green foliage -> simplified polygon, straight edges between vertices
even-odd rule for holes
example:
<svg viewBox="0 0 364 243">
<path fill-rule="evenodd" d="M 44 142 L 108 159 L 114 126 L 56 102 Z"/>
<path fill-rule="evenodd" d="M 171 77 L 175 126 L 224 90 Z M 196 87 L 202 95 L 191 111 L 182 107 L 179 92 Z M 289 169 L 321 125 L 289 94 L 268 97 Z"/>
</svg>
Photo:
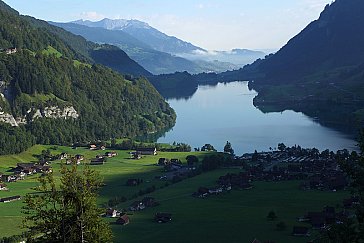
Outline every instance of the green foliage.
<svg viewBox="0 0 364 243">
<path fill-rule="evenodd" d="M 0 63 L 4 63 L 11 77 L 10 86 L 13 96 L 10 102 L 13 116 L 26 116 L 29 109 L 41 109 L 45 107 L 56 106 L 61 108 L 67 105 L 73 105 L 81 117 L 77 120 L 71 119 L 67 120 L 61 119 L 38 119 L 25 126 L 25 130 L 31 132 L 36 139 L 37 144 L 69 144 L 79 141 L 84 141 L 100 139 L 108 139 L 112 137 L 132 137 L 149 133 L 171 127 L 175 121 L 175 113 L 146 79 L 137 79 L 132 82 L 125 80 L 122 76 L 111 70 L 95 64 L 92 68 L 81 65 L 75 68 L 73 60 L 45 55 L 38 53 L 34 56 L 24 50 L 14 55 L 0 56 Z"/>
<path fill-rule="evenodd" d="M 226 144 L 224 147 L 224 153 L 228 153 L 233 156 L 234 155 L 234 151 L 230 142 L 228 140 Z"/>
<path fill-rule="evenodd" d="M 210 144 L 205 144 L 201 149 L 201 151 L 212 151 L 216 152 L 217 150 Z"/>
<path fill-rule="evenodd" d="M 14 154 L 19 153 L 34 145 L 35 143 L 35 137 L 28 131 L 23 127 L 16 128 L 11 126 L 7 124 L 0 123 L 0 154 Z"/>
<path fill-rule="evenodd" d="M 90 169 L 86 166 L 80 169 L 75 165 L 70 168 L 62 167 L 61 172 L 61 185 L 58 187 L 52 173 L 44 177 L 40 177 L 40 186 L 36 188 L 37 194 L 28 194 L 25 199 L 25 205 L 23 211 L 26 215 L 25 220 L 25 224 L 29 231 L 28 241 L 33 242 L 110 242 L 112 237 L 110 228 L 107 223 L 100 218 L 101 210 L 96 205 L 97 192 L 101 185 L 102 181 L 98 173 Z"/>
</svg>

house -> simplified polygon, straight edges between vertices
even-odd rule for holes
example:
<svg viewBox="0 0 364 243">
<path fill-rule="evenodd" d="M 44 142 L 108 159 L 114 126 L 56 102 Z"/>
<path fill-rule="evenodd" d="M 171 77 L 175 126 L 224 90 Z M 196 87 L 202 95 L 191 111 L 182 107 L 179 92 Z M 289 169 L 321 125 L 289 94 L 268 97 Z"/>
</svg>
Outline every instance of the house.
<svg viewBox="0 0 364 243">
<path fill-rule="evenodd" d="M 4 191 L 8 190 L 7 186 L 5 185 L 7 184 L 0 183 L 0 191 Z"/>
<path fill-rule="evenodd" d="M 131 210 L 129 211 L 140 211 L 145 209 L 146 208 L 142 201 L 136 201 L 131 204 L 129 209 Z"/>
<path fill-rule="evenodd" d="M 76 156 L 74 157 L 76 161 L 77 164 L 81 164 L 79 163 L 84 160 L 84 156 L 80 154 L 76 154 L 78 155 L 74 155 Z"/>
<path fill-rule="evenodd" d="M 27 171 L 31 173 L 32 172 L 36 173 L 35 168 L 35 163 L 18 163 L 16 168 L 15 169 L 15 170 L 20 171 Z"/>
<path fill-rule="evenodd" d="M 15 182 L 17 179 L 16 175 L 3 175 L 2 177 L 2 181 L 7 182 Z"/>
<path fill-rule="evenodd" d="M 309 229 L 307 227 L 295 226 L 293 228 L 292 235 L 295 236 L 310 236 Z"/>
<path fill-rule="evenodd" d="M 158 212 L 160 213 L 156 213 L 154 219 L 156 222 L 161 223 L 166 223 L 171 221 L 172 219 L 172 214 L 168 213 L 164 213 Z"/>
<path fill-rule="evenodd" d="M 117 156 L 117 153 L 114 151 L 110 152 L 106 152 L 105 155 L 106 157 L 111 158 Z"/>
<path fill-rule="evenodd" d="M 131 153 L 132 159 L 134 159 L 138 160 L 142 158 L 141 153 L 137 152 L 133 152 Z"/>
<path fill-rule="evenodd" d="M 130 221 L 129 217 L 125 214 L 121 216 L 119 216 L 121 217 L 117 219 L 116 223 L 122 225 L 126 225 L 130 223 Z"/>
<path fill-rule="evenodd" d="M 66 153 L 61 153 L 59 157 L 60 160 L 67 159 L 68 158 L 68 154 Z"/>
<path fill-rule="evenodd" d="M 92 150 L 97 150 L 97 146 L 95 144 L 91 144 L 90 146 L 89 144 L 89 149 Z"/>
<path fill-rule="evenodd" d="M 106 213 L 106 217 L 115 218 L 118 216 L 120 216 L 120 213 L 116 210 L 111 208 L 107 210 Z"/>
<path fill-rule="evenodd" d="M 160 158 L 158 161 L 158 165 L 162 166 L 167 165 L 170 163 L 168 159 L 164 158 Z"/>
<path fill-rule="evenodd" d="M 106 147 L 102 145 L 103 146 L 100 146 L 101 151 L 102 150 L 105 150 L 106 148 Z"/>
<path fill-rule="evenodd" d="M 12 196 L 10 197 L 0 198 L 0 202 L 6 203 L 9 202 L 16 201 L 21 199 L 21 196 Z"/>
<path fill-rule="evenodd" d="M 140 148 L 135 151 L 141 155 L 157 155 L 157 150 L 154 146 L 154 148 Z"/>
</svg>

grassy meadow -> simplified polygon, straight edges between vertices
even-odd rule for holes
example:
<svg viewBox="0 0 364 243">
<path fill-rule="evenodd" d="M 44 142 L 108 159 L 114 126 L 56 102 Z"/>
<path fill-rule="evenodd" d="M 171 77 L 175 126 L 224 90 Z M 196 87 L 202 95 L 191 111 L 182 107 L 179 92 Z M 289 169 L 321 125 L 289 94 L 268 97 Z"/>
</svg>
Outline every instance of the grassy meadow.
<svg viewBox="0 0 364 243">
<path fill-rule="evenodd" d="M 190 196 L 201 186 L 214 186 L 218 177 L 229 172 L 239 173 L 240 169 L 222 169 L 210 172 L 173 184 L 166 186 L 166 182 L 155 177 L 164 175 L 163 169 L 155 165 L 159 158 L 178 158 L 184 162 L 187 155 L 193 154 L 201 158 L 208 153 L 203 152 L 179 153 L 160 153 L 156 156 L 144 156 L 139 160 L 130 159 L 129 151 L 117 151 L 119 155 L 108 160 L 105 165 L 92 167 L 101 172 L 106 185 L 101 189 L 99 200 L 100 205 L 107 203 L 109 199 L 117 197 L 126 197 L 129 201 L 119 204 L 116 208 L 120 210 L 124 208 L 128 208 L 133 201 L 141 199 L 147 195 L 135 198 L 139 191 L 154 186 L 157 190 L 147 196 L 153 196 L 161 205 L 141 211 L 129 214 L 131 224 L 124 226 L 113 224 L 117 219 L 107 219 L 111 224 L 113 230 L 115 242 L 137 243 L 148 242 L 200 242 L 204 241 L 215 242 L 250 242 L 256 238 L 262 240 L 272 240 L 276 242 L 305 242 L 314 237 L 316 233 L 312 231 L 312 238 L 297 238 L 291 236 L 293 225 L 301 225 L 295 221 L 297 217 L 302 216 L 308 211 L 314 211 L 321 210 L 325 205 L 338 206 L 349 193 L 345 191 L 337 192 L 305 191 L 299 190 L 300 181 L 280 182 L 255 182 L 252 190 L 233 190 L 223 194 L 202 199 Z M 29 162 L 38 160 L 33 156 L 41 153 L 45 149 L 50 149 L 53 155 L 65 152 L 72 154 L 83 154 L 87 160 L 106 151 L 93 151 L 83 148 L 73 149 L 66 147 L 43 146 L 38 145 L 25 152 L 18 155 L 0 156 L 0 171 L 4 172 L 19 162 Z M 22 201 L 0 204 L 0 236 L 10 236 L 21 232 L 22 213 L 21 213 Z M 13 183 L 8 183 L 9 191 L 0 191 L 0 197 L 26 194 L 37 184 L 36 176 L 29 176 L 26 180 Z M 173 214 L 172 222 L 165 224 L 158 224 L 153 221 L 153 217 L 156 212 L 168 212 Z M 143 183 L 135 187 L 129 187 L 124 184 L 130 178 L 138 178 L 143 179 Z M 274 210 L 278 217 L 276 221 L 268 221 L 266 217 L 270 210 Z M 282 220 L 287 226 L 284 231 L 276 231 L 276 224 Z M 56 173 L 60 167 L 60 161 L 55 161 L 52 165 Z"/>
</svg>

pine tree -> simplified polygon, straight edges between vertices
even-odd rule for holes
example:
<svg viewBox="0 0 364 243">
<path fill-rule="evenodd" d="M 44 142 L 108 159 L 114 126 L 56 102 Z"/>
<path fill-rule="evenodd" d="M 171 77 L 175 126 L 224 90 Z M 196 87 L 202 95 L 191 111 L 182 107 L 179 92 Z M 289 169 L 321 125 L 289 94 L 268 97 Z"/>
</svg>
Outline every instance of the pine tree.
<svg viewBox="0 0 364 243">
<path fill-rule="evenodd" d="M 52 173 L 40 178 L 40 185 L 35 189 L 37 193 L 28 194 L 25 198 L 26 205 L 23 207 L 23 211 L 26 215 L 24 222 L 29 231 L 29 242 L 112 242 L 112 237 L 111 230 L 108 224 L 100 218 L 101 212 L 96 203 L 97 193 L 102 181 L 99 174 L 85 165 L 82 169 L 78 168 L 76 164 L 71 167 L 62 166 L 61 173 L 61 182 L 59 187 Z"/>
</svg>

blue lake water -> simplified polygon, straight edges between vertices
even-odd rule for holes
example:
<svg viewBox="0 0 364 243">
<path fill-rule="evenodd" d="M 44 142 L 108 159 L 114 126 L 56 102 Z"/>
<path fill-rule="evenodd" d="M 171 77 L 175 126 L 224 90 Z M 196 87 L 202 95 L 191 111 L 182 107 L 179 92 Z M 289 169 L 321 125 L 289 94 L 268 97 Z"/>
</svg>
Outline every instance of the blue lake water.
<svg viewBox="0 0 364 243">
<path fill-rule="evenodd" d="M 177 114 L 177 121 L 175 127 L 158 140 L 158 142 L 165 143 L 182 142 L 190 144 L 192 148 L 201 147 L 208 142 L 221 152 L 227 140 L 230 141 L 236 154 L 240 155 L 247 152 L 262 151 L 269 151 L 269 148 L 276 148 L 278 143 L 282 142 L 287 145 L 292 146 L 296 144 L 306 148 L 316 147 L 320 150 L 329 149 L 334 151 L 345 148 L 351 150 L 356 149 L 357 142 L 347 135 L 321 125 L 316 122 L 302 113 L 291 111 L 287 111 L 276 113 L 263 113 L 253 105 L 253 98 L 258 94 L 253 90 L 248 90 L 248 82 L 235 82 L 225 84 L 221 83 L 216 86 L 199 86 L 197 91 L 190 99 L 169 99 L 168 101 L 172 108 L 174 108 Z"/>
</svg>

